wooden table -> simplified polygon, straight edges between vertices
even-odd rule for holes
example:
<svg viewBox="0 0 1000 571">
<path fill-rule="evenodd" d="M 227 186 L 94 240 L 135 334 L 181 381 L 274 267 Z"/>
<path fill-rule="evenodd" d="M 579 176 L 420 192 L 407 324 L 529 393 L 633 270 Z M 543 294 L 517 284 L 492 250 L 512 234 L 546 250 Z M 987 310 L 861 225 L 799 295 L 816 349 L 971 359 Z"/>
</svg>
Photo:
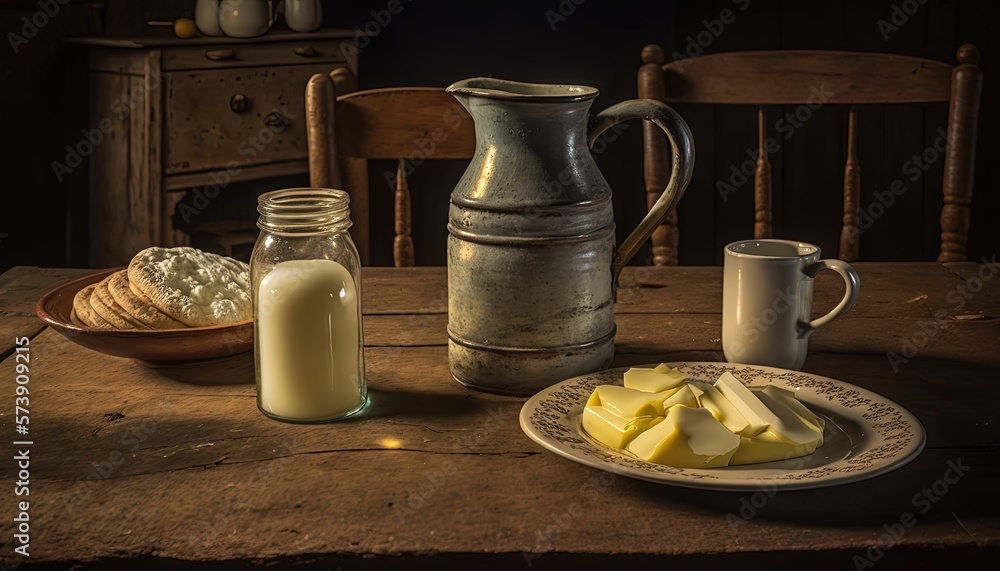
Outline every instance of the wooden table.
<svg viewBox="0 0 1000 571">
<path fill-rule="evenodd" d="M 1000 350 L 1000 267 L 972 263 L 856 264 L 863 281 L 856 309 L 815 335 L 805 370 L 855 383 L 889 397 L 915 413 L 927 429 L 927 447 L 914 462 L 884 477 L 828 489 L 770 494 L 696 491 L 614 477 L 545 452 L 522 433 L 516 418 L 524 399 L 471 392 L 449 378 L 446 349 L 446 272 L 444 268 L 367 268 L 364 275 L 366 355 L 372 404 L 360 417 L 329 425 L 303 426 L 270 421 L 255 409 L 252 354 L 205 366 L 154 369 L 85 350 L 42 326 L 33 315 L 34 301 L 47 289 L 83 271 L 15 267 L 0 278 L 3 413 L 0 432 L 14 440 L 14 337 L 31 336 L 30 498 L 14 496 L 15 464 L 9 452 L 0 463 L 3 484 L 0 556 L 11 557 L 15 500 L 30 499 L 30 566 L 62 569 L 71 561 L 121 570 L 158 564 L 159 568 L 242 568 L 262 563 L 300 564 L 319 569 L 392 568 L 551 568 L 574 564 L 766 565 L 775 569 L 806 562 L 810 569 L 891 568 L 921 563 L 934 566 L 999 556 Z M 618 366 L 667 360 L 720 360 L 721 268 L 629 268 L 617 308 Z M 828 310 L 841 295 L 840 277 L 820 276 L 816 312 Z M 895 373 L 886 353 L 902 354 L 907 340 L 924 346 Z M 956 481 L 943 485 L 949 463 L 970 468 Z M 938 492 L 940 501 L 913 503 L 925 489 Z M 898 524 L 905 511 L 916 516 L 912 528 Z"/>
</svg>

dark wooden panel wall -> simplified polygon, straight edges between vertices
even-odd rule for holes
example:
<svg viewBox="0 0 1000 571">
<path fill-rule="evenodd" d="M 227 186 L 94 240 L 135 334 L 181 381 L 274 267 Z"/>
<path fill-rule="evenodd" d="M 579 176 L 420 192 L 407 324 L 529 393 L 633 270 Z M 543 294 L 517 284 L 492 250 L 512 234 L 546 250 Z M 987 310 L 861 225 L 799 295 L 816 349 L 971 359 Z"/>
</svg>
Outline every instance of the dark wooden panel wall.
<svg viewBox="0 0 1000 571">
<path fill-rule="evenodd" d="M 1000 244 L 1000 160 L 1000 51 L 997 44 L 1000 3 L 993 0 L 613 0 L 506 2 L 500 0 L 404 2 L 403 7 L 360 52 L 362 88 L 409 85 L 442 87 L 460 78 L 485 75 L 530 81 L 584 83 L 602 91 L 594 111 L 635 96 L 640 49 L 648 43 L 660 43 L 669 54 L 685 52 L 727 8 L 735 17 L 702 48 L 704 53 L 751 49 L 840 49 L 900 53 L 954 62 L 956 47 L 969 41 L 981 50 L 984 76 L 970 251 L 971 259 L 996 253 Z M 6 178 L 0 188 L 6 206 L 0 210 L 0 271 L 14 264 L 82 265 L 86 244 L 67 243 L 64 221 L 86 219 L 86 165 L 77 168 L 61 182 L 54 176 L 50 163 L 64 159 L 66 143 L 77 141 L 86 125 L 85 60 L 79 50 L 60 43 L 64 36 L 92 33 L 129 34 L 145 32 L 145 20 L 190 14 L 194 0 L 158 0 L 141 3 L 107 0 L 95 19 L 96 2 L 73 1 L 16 55 L 6 43 L 0 50 L 3 74 L 0 102 L 7 125 L 0 157 Z M 862 237 L 861 255 L 864 260 L 932 260 L 937 252 L 942 160 L 934 163 L 914 182 L 904 170 L 905 161 L 933 143 L 945 121 L 945 106 L 892 108 L 864 107 L 858 113 L 863 208 L 899 177 L 909 189 Z M 698 161 L 694 183 L 681 204 L 681 264 L 719 264 L 724 243 L 753 235 L 752 180 L 723 199 L 717 188 L 755 147 L 756 112 L 752 107 L 680 107 L 695 132 Z M 817 109 L 787 141 L 774 125 L 790 109 L 768 108 L 768 120 L 782 145 L 772 157 L 776 236 L 815 241 L 830 255 L 835 255 L 839 229 L 847 111 L 831 106 Z M 448 194 L 465 167 L 462 163 L 422 164 L 409 179 L 413 198 L 413 230 L 417 264 L 444 264 Z M 597 160 L 615 191 L 616 220 L 621 239 L 644 215 L 640 128 L 633 123 Z M 375 161 L 371 165 L 373 263 L 392 264 L 392 190 L 383 177 L 397 165 Z M 327 26 L 364 28 L 387 4 L 384 0 L 324 1 Z M 35 1 L 17 0 L 0 5 L 0 32 L 18 31 L 20 18 L 37 10 Z M 885 37 L 877 21 L 893 22 L 896 5 L 914 11 Z"/>
</svg>

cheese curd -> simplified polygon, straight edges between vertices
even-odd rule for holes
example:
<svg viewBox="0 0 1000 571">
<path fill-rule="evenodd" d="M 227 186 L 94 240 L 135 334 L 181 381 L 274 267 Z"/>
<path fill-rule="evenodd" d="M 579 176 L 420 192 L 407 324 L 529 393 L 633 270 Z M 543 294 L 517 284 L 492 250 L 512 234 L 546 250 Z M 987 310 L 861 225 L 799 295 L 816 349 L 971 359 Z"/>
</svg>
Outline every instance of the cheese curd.
<svg viewBox="0 0 1000 571">
<path fill-rule="evenodd" d="M 728 371 L 713 384 L 684 378 L 683 373 L 662 364 L 655 368 L 632 368 L 624 374 L 625 386 L 605 385 L 597 387 L 589 399 L 582 418 L 583 429 L 594 439 L 611 448 L 627 450 L 641 460 L 682 468 L 711 468 L 785 460 L 811 454 L 824 443 L 825 422 L 798 400 L 792 391 L 770 386 L 758 391 L 750 389 Z"/>
</svg>

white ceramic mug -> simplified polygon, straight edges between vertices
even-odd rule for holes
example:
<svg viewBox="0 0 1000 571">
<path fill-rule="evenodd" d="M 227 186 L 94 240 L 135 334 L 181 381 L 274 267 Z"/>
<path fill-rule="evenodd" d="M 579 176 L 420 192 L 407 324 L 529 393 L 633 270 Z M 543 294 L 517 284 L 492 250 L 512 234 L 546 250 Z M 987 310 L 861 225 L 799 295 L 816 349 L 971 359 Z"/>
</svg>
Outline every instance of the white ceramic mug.
<svg viewBox="0 0 1000 571">
<path fill-rule="evenodd" d="M 725 247 L 723 298 L 723 325 L 722 342 L 725 355 L 729 362 L 763 365 L 795 370 L 801 369 L 807 354 L 809 337 L 812 332 L 847 312 L 856 302 L 860 280 L 851 264 L 836 259 L 820 260 L 821 249 L 811 244 L 787 240 L 761 239 L 735 242 Z M 813 289 L 813 279 L 821 270 L 833 270 L 842 276 L 846 284 L 845 296 L 830 313 L 811 321 Z"/>
</svg>

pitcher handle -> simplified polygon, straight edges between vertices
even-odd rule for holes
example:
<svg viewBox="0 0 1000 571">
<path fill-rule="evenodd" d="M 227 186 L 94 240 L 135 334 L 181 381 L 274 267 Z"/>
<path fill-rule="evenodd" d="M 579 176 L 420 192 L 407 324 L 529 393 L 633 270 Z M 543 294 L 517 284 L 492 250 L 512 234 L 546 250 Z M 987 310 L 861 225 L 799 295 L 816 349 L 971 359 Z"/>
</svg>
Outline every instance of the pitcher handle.
<svg viewBox="0 0 1000 571">
<path fill-rule="evenodd" d="M 612 106 L 597 115 L 590 121 L 588 129 L 588 142 L 591 147 L 601 134 L 613 125 L 627 120 L 639 118 L 653 122 L 665 132 L 670 143 L 672 153 L 671 174 L 665 190 L 637 227 L 624 241 L 615 252 L 612 263 L 613 287 L 616 299 L 620 272 L 676 205 L 691 180 L 694 163 L 694 150 L 691 131 L 685 121 L 672 108 L 661 102 L 649 99 L 636 99 L 622 102 Z"/>
</svg>

